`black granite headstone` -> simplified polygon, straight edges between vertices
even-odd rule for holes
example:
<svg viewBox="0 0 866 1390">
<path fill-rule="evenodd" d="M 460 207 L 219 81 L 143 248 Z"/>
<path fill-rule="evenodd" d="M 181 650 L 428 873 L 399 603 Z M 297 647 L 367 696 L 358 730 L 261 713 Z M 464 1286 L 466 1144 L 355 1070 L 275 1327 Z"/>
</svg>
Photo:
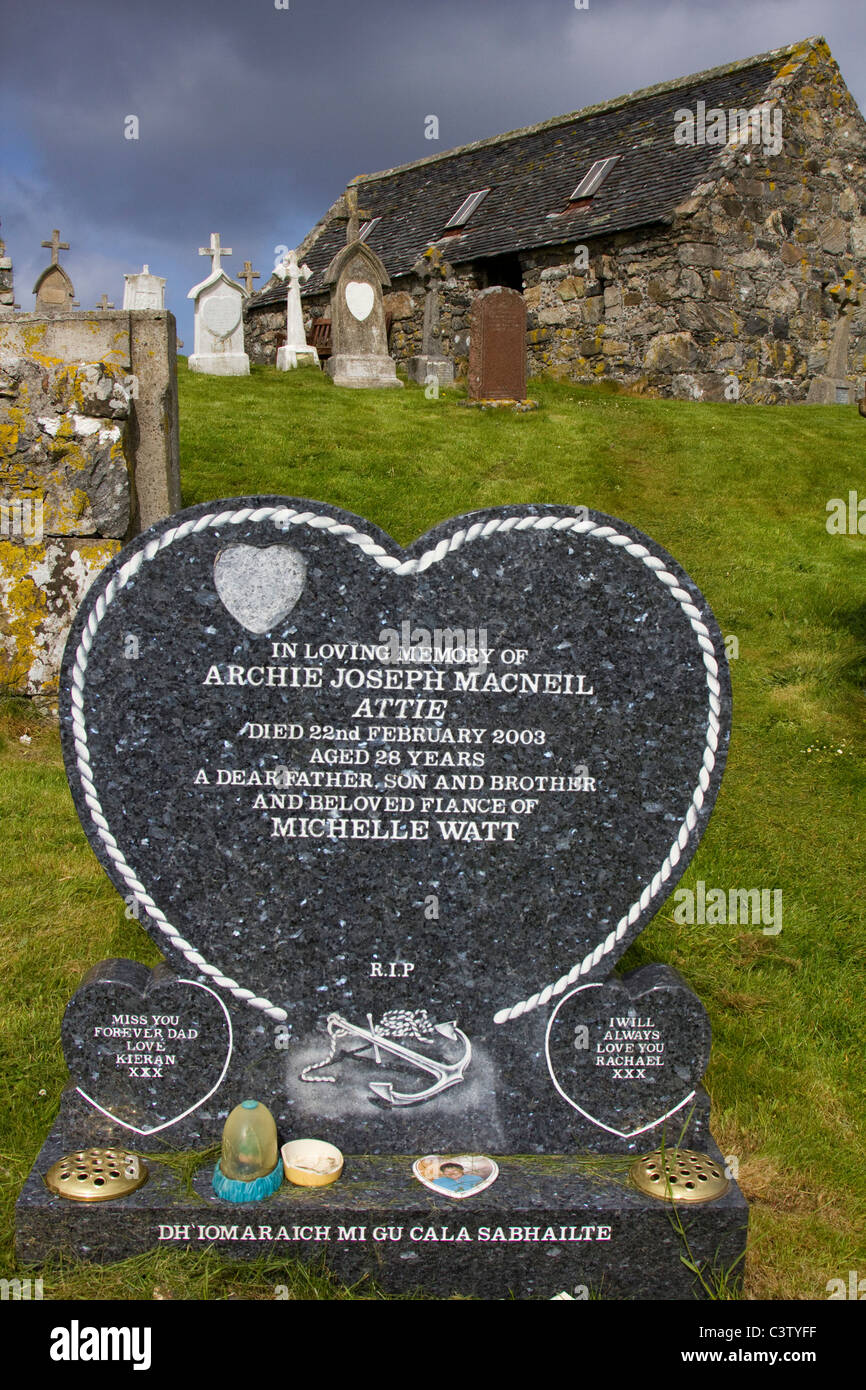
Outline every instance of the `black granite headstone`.
<svg viewBox="0 0 866 1390">
<path fill-rule="evenodd" d="M 709 1026 L 701 1004 L 670 968 L 650 965 L 617 980 L 613 966 L 673 890 L 701 839 L 719 784 L 729 737 L 730 697 L 721 636 L 701 593 L 671 557 L 628 525 L 579 507 L 512 506 L 448 521 L 404 550 L 362 518 L 307 500 L 254 497 L 198 506 L 152 528 L 120 554 L 89 590 L 69 637 L 62 674 L 62 738 L 74 801 L 98 860 L 166 958 L 156 971 L 114 960 L 93 969 L 67 1010 L 63 1039 L 72 1078 L 57 1122 L 17 1203 L 17 1251 L 28 1262 L 60 1252 L 112 1260 L 152 1246 L 323 1257 L 346 1279 L 372 1272 L 389 1288 L 543 1298 L 580 1287 L 616 1297 L 703 1297 L 716 1271 L 728 1281 L 744 1250 L 746 1207 L 737 1188 L 673 1221 L 668 1206 L 629 1184 L 629 1156 L 681 1141 L 723 1163 L 708 1131 L 709 1100 L 699 1084 L 709 1053 Z M 144 1150 L 202 1146 L 217 1139 L 228 1111 L 249 1095 L 271 1106 L 281 1141 L 309 1134 L 338 1145 L 348 1158 L 333 1188 L 287 1189 L 239 1211 L 214 1196 L 206 1167 L 191 1190 L 150 1151 L 150 1181 L 129 1197 L 95 1210 L 48 1193 L 41 1178 L 54 1158 L 92 1143 L 137 1141 Z M 411 1160 L 421 1154 L 496 1155 L 500 1176 L 460 1203 L 417 1182 Z"/>
<path fill-rule="evenodd" d="M 728 739 L 729 691 L 721 637 L 701 593 L 671 557 L 628 525 L 582 509 L 515 505 L 446 522 L 404 551 L 370 523 L 324 504 L 257 496 L 199 506 L 161 523 L 126 548 L 90 588 L 69 638 L 62 675 L 64 751 L 75 803 L 95 852 L 178 976 L 209 986 L 232 1014 L 234 1052 L 256 1093 L 293 1132 L 322 1131 L 348 1152 L 560 1152 L 577 1147 L 638 1147 L 629 1126 L 610 1123 L 621 1107 L 647 1132 L 682 1101 L 679 1061 L 697 1083 L 706 1061 L 704 1023 L 693 1028 L 697 1057 L 668 1042 L 663 1106 L 657 1080 L 606 1083 L 593 1071 L 584 1105 L 573 1065 L 547 1064 L 546 1033 L 554 1008 L 553 1052 L 578 987 L 601 982 L 675 886 L 699 842 L 719 784 Z M 213 1056 L 223 1048 L 224 1023 L 214 1014 Z M 150 1103 L 158 1116 L 172 1113 L 169 1100 Z M 189 1103 L 202 1093 L 196 1066 Z M 216 1117 L 238 1100 L 223 1096 Z"/>
</svg>

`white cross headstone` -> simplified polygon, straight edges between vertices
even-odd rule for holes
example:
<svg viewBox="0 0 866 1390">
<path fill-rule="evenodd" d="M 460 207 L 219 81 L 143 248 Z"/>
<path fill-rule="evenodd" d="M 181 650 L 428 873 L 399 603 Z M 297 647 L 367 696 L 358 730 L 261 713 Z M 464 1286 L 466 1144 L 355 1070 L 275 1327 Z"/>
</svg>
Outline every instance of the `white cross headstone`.
<svg viewBox="0 0 866 1390">
<path fill-rule="evenodd" d="M 209 247 L 199 247 L 199 255 L 206 255 L 211 257 L 211 272 L 221 271 L 221 255 L 233 255 L 232 249 L 220 246 L 220 233 L 212 233 L 210 236 L 210 243 Z"/>
<path fill-rule="evenodd" d="M 296 250 L 289 250 L 275 271 L 278 276 L 288 282 L 287 297 L 286 345 L 278 349 L 276 365 L 278 370 L 289 370 L 305 364 L 319 365 L 318 353 L 315 347 L 307 344 L 301 302 L 301 287 L 313 274 L 306 263 L 299 267 Z"/>
<path fill-rule="evenodd" d="M 125 275 L 123 310 L 147 309 L 152 310 L 162 310 L 165 306 L 165 278 L 152 275 L 149 271 L 149 266 L 145 264 L 141 272 Z"/>
<path fill-rule="evenodd" d="M 205 374 L 220 375 L 249 375 L 249 358 L 244 349 L 243 322 L 243 302 L 247 295 L 242 286 L 230 278 L 221 265 L 221 255 L 232 255 L 232 250 L 221 246 L 219 233 L 211 233 L 209 247 L 199 248 L 199 254 L 211 256 L 211 270 L 206 279 L 191 289 L 187 296 L 195 301 L 194 329 L 195 333 L 194 352 L 188 359 L 189 370 Z"/>
</svg>

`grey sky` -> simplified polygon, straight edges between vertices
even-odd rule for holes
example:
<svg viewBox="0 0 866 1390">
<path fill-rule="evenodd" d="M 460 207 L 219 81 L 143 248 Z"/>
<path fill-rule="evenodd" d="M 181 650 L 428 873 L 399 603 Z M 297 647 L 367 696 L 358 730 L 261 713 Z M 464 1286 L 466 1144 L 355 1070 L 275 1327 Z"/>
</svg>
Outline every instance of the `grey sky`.
<svg viewBox="0 0 866 1390">
<path fill-rule="evenodd" d="M 83 308 L 92 306 L 103 291 L 120 307 L 124 274 L 148 262 L 153 273 L 167 277 L 167 299 L 188 352 L 192 347 L 192 312 L 186 293 L 210 266 L 196 251 L 216 230 L 235 254 L 224 263 L 231 274 L 249 257 L 266 282 L 278 244 L 295 245 L 354 174 L 378 170 L 823 32 L 861 109 L 866 109 L 866 4 L 858 0 L 729 0 L 591 0 L 583 11 L 570 0 L 293 0 L 285 10 L 272 0 L 43 0 L 8 8 L 3 20 L 4 71 L 0 99 L 0 231 L 14 262 L 16 299 L 25 310 L 33 307 L 32 284 L 49 255 L 39 247 L 56 225 L 72 248 L 62 255 Z M 439 117 L 439 142 L 425 140 L 425 116 Z M 124 118 L 139 117 L 139 140 L 124 139 Z"/>
</svg>

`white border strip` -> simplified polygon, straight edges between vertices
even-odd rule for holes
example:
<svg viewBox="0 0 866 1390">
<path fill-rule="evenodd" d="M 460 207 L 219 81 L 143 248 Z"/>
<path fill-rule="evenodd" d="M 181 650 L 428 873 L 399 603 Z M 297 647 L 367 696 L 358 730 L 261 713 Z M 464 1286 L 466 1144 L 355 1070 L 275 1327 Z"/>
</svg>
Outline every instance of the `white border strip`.
<svg viewBox="0 0 866 1390">
<path fill-rule="evenodd" d="M 604 941 L 560 978 L 524 1000 L 493 1015 L 497 1025 L 511 1021 L 559 996 L 610 952 L 663 889 L 694 831 L 716 761 L 721 725 L 719 668 L 710 634 L 691 596 L 664 567 L 664 561 L 627 535 L 578 517 L 553 515 L 497 517 L 456 530 L 418 558 L 400 560 L 366 534 L 327 515 L 277 505 L 209 513 L 170 528 L 146 544 L 119 568 L 95 603 L 82 632 L 72 669 L 71 715 L 80 781 L 91 818 L 118 874 L 173 947 L 215 984 L 277 1021 L 286 1020 L 286 1011 L 231 979 L 218 968 L 209 964 L 167 919 L 128 864 L 107 824 L 93 779 L 84 713 L 84 684 L 89 655 L 97 630 L 109 606 L 142 566 L 177 541 L 208 529 L 271 520 L 281 531 L 297 525 L 327 531 L 359 549 L 381 567 L 399 576 L 419 574 L 469 543 L 502 532 L 544 531 L 571 532 L 605 541 L 644 563 L 679 605 L 691 625 L 702 653 L 708 688 L 708 722 L 702 765 L 687 813 L 657 873 Z"/>
</svg>

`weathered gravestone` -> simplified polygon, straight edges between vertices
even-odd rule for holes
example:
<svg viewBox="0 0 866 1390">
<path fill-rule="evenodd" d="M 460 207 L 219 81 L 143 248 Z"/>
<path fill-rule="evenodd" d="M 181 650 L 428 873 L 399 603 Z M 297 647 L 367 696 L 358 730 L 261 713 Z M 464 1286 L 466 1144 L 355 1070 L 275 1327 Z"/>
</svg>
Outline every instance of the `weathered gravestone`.
<svg viewBox="0 0 866 1390">
<path fill-rule="evenodd" d="M 355 240 L 343 248 L 333 259 L 325 272 L 324 282 L 330 291 L 332 354 L 326 363 L 326 369 L 336 385 L 351 387 L 402 387 L 403 383 L 397 378 L 395 361 L 389 356 L 382 289 L 390 285 L 390 278 L 380 258 L 362 241 Z"/>
<path fill-rule="evenodd" d="M 479 293 L 473 301 L 470 318 L 469 399 L 524 401 L 526 394 L 526 310 L 523 298 L 517 291 L 503 287 L 492 287 Z"/>
<path fill-rule="evenodd" d="M 570 1284 L 602 1283 L 613 1296 L 688 1297 L 695 1287 L 665 1205 L 626 1184 L 629 1157 L 678 1140 L 719 1160 L 700 1083 L 709 1055 L 709 1028 L 702 1005 L 672 969 L 657 965 L 612 978 L 613 966 L 673 890 L 701 839 L 719 784 L 729 735 L 730 697 L 721 636 L 702 595 L 671 557 L 628 525 L 582 509 L 512 505 L 447 521 L 404 551 L 371 523 L 322 503 L 259 496 L 199 506 L 157 525 L 122 552 L 85 597 L 64 659 L 63 745 L 74 802 L 98 859 L 166 957 L 157 973 L 114 960 L 93 971 L 68 1008 L 63 1038 L 72 1079 L 57 1123 L 19 1205 L 19 1253 L 33 1259 L 58 1246 L 112 1259 L 158 1242 L 216 1245 L 233 1254 L 322 1252 L 347 1279 L 371 1267 L 390 1286 L 548 1297 Z M 350 1154 L 343 1180 L 306 1198 L 301 1228 L 290 1189 L 271 1197 L 242 1246 L 203 1177 L 197 1187 L 212 1209 L 194 1208 L 160 1171 L 133 1197 L 94 1213 L 45 1194 L 39 1177 L 53 1157 L 98 1142 L 180 1147 L 214 1142 L 229 1111 L 248 1094 L 274 1111 L 282 1141 L 313 1134 Z M 448 1199 L 413 1187 L 410 1156 L 434 1152 L 497 1154 L 501 1176 L 453 1215 Z M 744 1203 L 736 1189 L 685 1216 L 691 1251 L 702 1264 L 732 1263 L 744 1248 Z M 587 1174 L 585 1154 L 621 1156 L 605 1179 Z"/>
<path fill-rule="evenodd" d="M 243 270 L 238 273 L 238 279 L 243 281 L 248 296 L 254 292 L 253 280 L 260 278 L 260 273 L 253 270 L 251 261 L 248 259 L 244 261 Z"/>
<path fill-rule="evenodd" d="M 150 273 L 148 264 L 144 264 L 141 273 L 124 274 L 124 288 L 123 309 L 136 310 L 142 309 L 161 310 L 165 308 L 165 289 L 166 279 Z"/>
<path fill-rule="evenodd" d="M 212 262 L 211 273 L 188 292 L 188 297 L 194 300 L 194 352 L 188 359 L 189 370 L 212 375 L 249 375 L 249 359 L 244 350 L 242 314 L 246 291 L 221 268 L 221 256 L 232 254 L 230 248 L 221 247 L 219 233 L 213 233 L 210 239 L 210 246 L 199 248 L 199 255 L 210 255 Z"/>
<path fill-rule="evenodd" d="M 33 292 L 36 296 L 35 309 L 36 314 L 63 312 L 75 306 L 75 292 L 71 281 L 66 271 L 59 263 L 59 250 L 69 250 L 69 243 L 62 243 L 58 229 L 53 230 L 51 241 L 42 241 L 41 245 L 51 250 L 51 263 L 41 273 L 34 284 Z"/>
<path fill-rule="evenodd" d="M 431 246 L 422 256 L 413 268 L 425 285 L 421 355 L 409 359 L 407 366 L 410 379 L 425 384 L 452 385 L 454 381 L 454 360 L 442 353 L 439 289 L 442 283 L 451 274 L 451 267 L 436 248 Z"/>
</svg>

